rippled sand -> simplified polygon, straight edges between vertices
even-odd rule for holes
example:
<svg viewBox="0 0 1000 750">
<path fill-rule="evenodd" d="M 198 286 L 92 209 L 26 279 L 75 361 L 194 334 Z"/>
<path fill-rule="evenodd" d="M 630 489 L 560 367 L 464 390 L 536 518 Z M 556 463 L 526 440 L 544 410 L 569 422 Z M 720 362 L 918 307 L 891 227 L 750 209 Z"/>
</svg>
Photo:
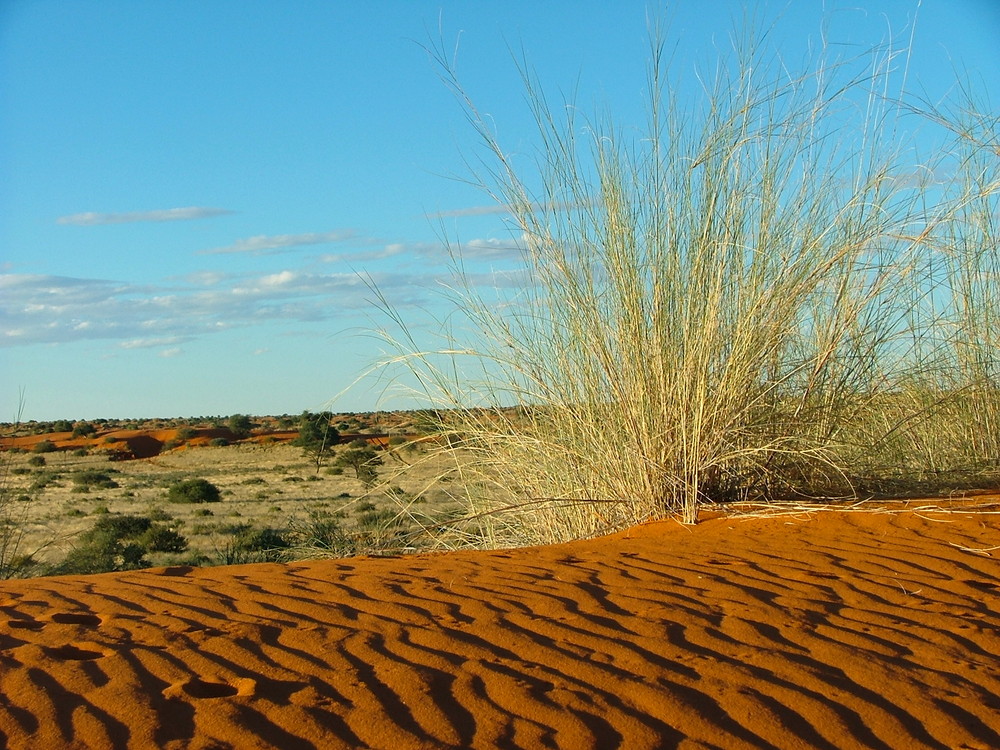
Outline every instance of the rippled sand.
<svg viewBox="0 0 1000 750">
<path fill-rule="evenodd" d="M 951 512 L 830 512 L 752 519 L 714 518 L 689 529 L 671 521 L 651 523 L 608 538 L 542 548 L 200 569 L 181 568 L 0 583 L 0 746 L 15 748 L 410 748 L 468 747 L 689 748 L 1000 748 L 1000 548 L 1000 515 L 952 508 Z"/>
</svg>

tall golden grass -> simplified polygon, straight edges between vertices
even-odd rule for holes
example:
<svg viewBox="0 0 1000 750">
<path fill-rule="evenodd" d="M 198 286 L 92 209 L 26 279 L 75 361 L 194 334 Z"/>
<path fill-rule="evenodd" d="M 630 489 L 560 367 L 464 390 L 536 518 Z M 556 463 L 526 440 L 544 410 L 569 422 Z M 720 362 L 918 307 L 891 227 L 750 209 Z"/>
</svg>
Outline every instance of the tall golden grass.
<svg viewBox="0 0 1000 750">
<path fill-rule="evenodd" d="M 617 126 L 609 115 L 581 122 L 574 106 L 552 107 L 526 67 L 522 69 L 541 144 L 534 169 L 521 170 L 463 88 L 442 46 L 431 51 L 486 150 L 479 182 L 510 214 L 523 247 L 524 271 L 519 284 L 485 289 L 464 268 L 461 246 L 452 248 L 456 281 L 445 294 L 451 309 L 438 346 L 421 346 L 402 313 L 382 299 L 390 323 L 380 332 L 391 348 L 384 365 L 402 366 L 427 405 L 436 409 L 468 494 L 475 530 L 494 544 L 545 542 L 597 534 L 667 513 L 693 523 L 703 503 L 742 499 L 847 496 L 988 470 L 997 463 L 1000 402 L 997 397 L 999 128 L 968 95 L 953 111 L 914 104 L 890 87 L 906 64 L 906 51 L 883 47 L 855 60 L 836 61 L 823 54 L 807 73 L 793 76 L 765 46 L 765 35 L 743 34 L 704 85 L 702 101 L 683 101 L 673 92 L 660 38 L 651 45 L 646 126 L 640 132 Z M 948 135 L 929 161 L 919 159 L 920 127 Z"/>
</svg>

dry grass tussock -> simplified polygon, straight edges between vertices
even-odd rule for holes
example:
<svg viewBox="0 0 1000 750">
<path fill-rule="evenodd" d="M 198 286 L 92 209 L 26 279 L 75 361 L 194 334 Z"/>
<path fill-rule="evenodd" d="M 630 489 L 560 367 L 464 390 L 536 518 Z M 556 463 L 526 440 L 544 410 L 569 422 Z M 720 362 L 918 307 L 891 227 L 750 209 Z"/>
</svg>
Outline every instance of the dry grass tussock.
<svg viewBox="0 0 1000 750">
<path fill-rule="evenodd" d="M 458 470 L 468 490 L 474 533 L 494 545 L 545 542 L 592 535 L 668 513 L 692 523 L 703 503 L 835 497 L 995 481 L 1000 446 L 997 353 L 1000 266 L 997 230 L 1000 152 L 997 119 L 962 85 L 955 107 L 931 107 L 896 89 L 909 51 L 881 47 L 858 59 L 836 61 L 823 53 L 809 72 L 792 76 L 758 36 L 744 34 L 705 85 L 701 101 L 681 101 L 673 92 L 661 41 L 650 46 L 648 122 L 641 133 L 618 127 L 606 117 L 579 123 L 575 106 L 551 106 L 525 66 L 524 75 L 541 142 L 534 170 L 517 167 L 460 83 L 443 49 L 431 50 L 487 152 L 477 179 L 510 212 L 524 251 L 520 283 L 487 289 L 465 270 L 460 246 L 454 249 L 455 284 L 445 292 L 452 310 L 440 326 L 441 340 L 430 346 L 386 303 L 390 323 L 380 332 L 391 348 L 383 366 L 396 368 L 440 418 L 437 426 L 464 455 Z"/>
</svg>

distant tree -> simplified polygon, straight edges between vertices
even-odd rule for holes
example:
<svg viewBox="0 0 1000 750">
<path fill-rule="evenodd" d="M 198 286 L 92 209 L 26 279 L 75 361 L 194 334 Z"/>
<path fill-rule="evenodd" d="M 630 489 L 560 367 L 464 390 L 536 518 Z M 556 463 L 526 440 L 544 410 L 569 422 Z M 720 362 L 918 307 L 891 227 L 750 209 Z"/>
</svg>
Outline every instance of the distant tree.
<svg viewBox="0 0 1000 750">
<path fill-rule="evenodd" d="M 239 414 L 235 414 L 229 417 L 228 426 L 235 436 L 239 438 L 244 438 L 250 435 L 253 425 L 250 419 L 245 415 Z"/>
<path fill-rule="evenodd" d="M 302 448 L 305 454 L 314 459 L 318 473 L 324 459 L 332 453 L 334 448 L 339 443 L 340 433 L 332 423 L 333 415 L 329 412 L 322 412 L 316 415 L 304 410 L 299 419 L 299 434 L 292 444 Z"/>
<path fill-rule="evenodd" d="M 51 424 L 49 431 L 54 433 L 69 432 L 73 431 L 73 424 L 67 420 L 57 420 Z"/>
<path fill-rule="evenodd" d="M 35 453 L 46 453 L 56 451 L 56 446 L 50 440 L 42 440 L 35 444 L 32 450 Z"/>
<path fill-rule="evenodd" d="M 333 467 L 349 467 L 353 469 L 358 479 L 367 486 L 373 485 L 377 479 L 377 467 L 382 465 L 383 461 L 376 450 L 364 440 L 354 440 L 347 449 L 337 455 Z"/>
<path fill-rule="evenodd" d="M 81 422 L 74 426 L 72 433 L 72 437 L 88 437 L 95 434 L 97 431 L 96 427 L 92 424 L 87 422 Z"/>
</svg>

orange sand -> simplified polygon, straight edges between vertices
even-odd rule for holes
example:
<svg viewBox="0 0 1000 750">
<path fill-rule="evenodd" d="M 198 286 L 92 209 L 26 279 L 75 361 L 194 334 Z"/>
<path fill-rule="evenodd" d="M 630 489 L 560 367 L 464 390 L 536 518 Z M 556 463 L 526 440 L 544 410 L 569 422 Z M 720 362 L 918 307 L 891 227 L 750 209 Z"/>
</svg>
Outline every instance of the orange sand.
<svg viewBox="0 0 1000 750">
<path fill-rule="evenodd" d="M 613 537 L 545 548 L 197 569 L 181 568 L 0 583 L 0 745 L 12 748 L 344 748 L 539 747 L 584 748 L 1000 748 L 1000 550 L 975 552 L 1000 545 L 1000 514 L 905 512 L 887 514 L 844 512 L 744 520 L 717 518 L 688 529 L 673 522 L 654 522 Z"/>
</svg>

